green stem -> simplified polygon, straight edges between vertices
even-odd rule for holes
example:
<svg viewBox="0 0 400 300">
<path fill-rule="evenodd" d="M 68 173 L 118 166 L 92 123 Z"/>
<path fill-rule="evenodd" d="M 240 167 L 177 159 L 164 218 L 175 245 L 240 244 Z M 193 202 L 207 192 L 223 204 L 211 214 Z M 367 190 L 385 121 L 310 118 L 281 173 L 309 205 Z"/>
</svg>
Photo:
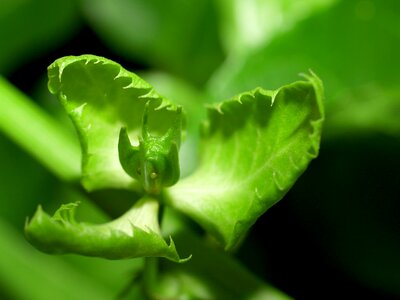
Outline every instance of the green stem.
<svg viewBox="0 0 400 300">
<path fill-rule="evenodd" d="M 7 136 L 37 159 L 53 173 L 62 180 L 72 181 L 78 179 L 80 175 L 80 151 L 79 144 L 74 140 L 72 135 L 59 123 L 34 104 L 27 96 L 22 93 L 0 75 L 0 130 L 4 132 Z"/>
</svg>

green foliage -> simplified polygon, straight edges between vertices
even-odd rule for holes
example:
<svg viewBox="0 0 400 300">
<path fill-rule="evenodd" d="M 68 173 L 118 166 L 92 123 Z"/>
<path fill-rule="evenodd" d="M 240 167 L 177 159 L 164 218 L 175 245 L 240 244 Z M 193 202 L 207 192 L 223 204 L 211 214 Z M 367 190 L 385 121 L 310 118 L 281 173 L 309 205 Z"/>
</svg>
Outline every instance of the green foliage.
<svg viewBox="0 0 400 300">
<path fill-rule="evenodd" d="M 328 117 L 326 127 L 326 136 L 337 135 L 339 130 L 342 134 L 352 134 L 374 130 L 392 134 L 397 123 L 394 114 L 399 110 L 397 68 L 399 64 L 394 58 L 400 50 L 399 36 L 400 32 L 399 27 L 394 25 L 398 17 L 395 12 L 398 11 L 398 2 L 394 0 L 384 1 L 363 1 L 339 1 L 327 9 L 305 20 L 289 31 L 285 32 L 269 42 L 263 43 L 258 47 L 226 63 L 210 81 L 208 88 L 213 97 L 217 100 L 267 82 L 273 87 L 279 87 L 287 80 L 292 80 L 299 70 L 304 70 L 311 66 L 324 79 L 326 92 Z"/>
<path fill-rule="evenodd" d="M 125 70 L 118 64 L 104 58 L 90 55 L 75 57 L 65 57 L 54 62 L 49 68 L 49 88 L 52 93 L 57 95 L 64 107 L 76 126 L 82 147 L 82 184 L 90 191 L 103 188 L 113 188 L 130 187 L 137 190 L 141 189 L 140 184 L 125 173 L 119 161 L 118 150 L 119 130 L 124 125 L 134 141 L 137 143 L 142 121 L 142 117 L 146 104 L 149 103 L 149 112 L 148 131 L 154 134 L 164 135 L 170 126 L 174 115 L 180 114 L 175 107 L 166 99 L 158 95 L 151 86 L 134 74 Z"/>
<path fill-rule="evenodd" d="M 140 259 L 128 261 L 110 261 L 93 258 L 51 256 L 33 250 L 20 233 L 20 229 L 13 227 L 2 219 L 0 225 L 0 234 L 2 241 L 0 245 L 0 267 L 1 293 L 2 299 L 24 299 L 28 300 L 59 299 L 102 299 L 106 300 L 115 297 L 116 291 L 123 288 L 130 280 L 125 274 L 136 274 L 142 267 L 143 263 Z M 141 299 L 140 293 L 135 289 L 133 299 Z M 20 288 L 22 283 L 25 288 Z"/>
<path fill-rule="evenodd" d="M 321 81 L 314 75 L 304 75 L 309 80 L 297 82 L 274 91 L 259 89 L 238 95 L 232 100 L 223 102 L 208 110 L 209 116 L 202 130 L 201 162 L 196 171 L 173 187 L 164 189 L 170 204 L 191 216 L 222 242 L 226 249 L 234 247 L 260 215 L 282 198 L 318 152 L 323 118 L 323 93 Z M 173 105 L 154 91 L 150 85 L 112 61 L 91 55 L 60 58 L 49 67 L 49 90 L 58 96 L 65 109 L 74 122 L 80 137 L 83 153 L 83 184 L 88 190 L 121 187 L 160 196 L 163 189 L 176 183 L 179 177 L 179 165 L 178 150 L 181 138 L 182 109 Z M 89 225 L 75 222 L 73 215 L 77 204 L 62 206 L 51 218 L 39 208 L 25 229 L 28 240 L 41 250 L 52 253 L 70 252 L 115 259 L 145 256 L 161 256 L 180 262 L 172 241 L 167 245 L 161 237 L 157 219 L 158 207 L 157 198 L 149 200 L 145 197 L 134 205 L 132 209 L 116 220 L 102 225 Z M 139 146 L 131 145 L 129 133 L 138 133 L 141 128 L 141 137 L 136 136 Z M 133 184 L 127 184 L 126 173 L 132 177 Z"/>
<path fill-rule="evenodd" d="M 91 225 L 77 222 L 74 216 L 76 208 L 79 204 L 73 203 L 62 205 L 51 218 L 39 207 L 31 221 L 28 221 L 25 227 L 25 233 L 28 240 L 39 249 L 45 252 L 54 254 L 67 253 L 76 253 L 88 256 L 94 256 L 112 259 L 121 259 L 147 256 L 145 257 L 154 256 L 164 257 L 178 262 L 182 261 L 177 254 L 172 238 L 168 246 L 161 235 L 157 219 L 159 204 L 155 199 L 147 198 L 143 198 L 136 203 L 133 208 L 117 219 L 105 224 L 97 225 Z"/>
<path fill-rule="evenodd" d="M 378 292 L 399 295 L 398 189 L 399 111 L 398 54 L 399 50 L 398 1 L 358 0 L 263 1 L 105 0 L 94 1 L 5 0 L 0 6 L 0 131 L 0 166 L 0 299 L 289 299 L 242 267 L 238 259 L 297 298 L 321 298 L 320 292 L 331 291 L 333 297 L 352 296 L 341 285 L 350 284 L 360 298 Z M 304 81 L 286 84 L 296 80 L 298 72 L 312 68 L 323 79 L 327 102 L 323 138 L 319 159 L 301 176 L 309 163 L 318 153 L 323 116 L 321 82 L 312 74 Z M 125 67 L 136 70 L 147 82 L 113 62 L 101 57 L 89 55 L 59 59 L 49 68 L 51 96 L 45 89 L 44 67 L 56 57 L 78 53 L 94 53 L 124 62 Z M 318 276 L 309 275 L 299 278 L 304 267 L 314 270 L 318 263 L 334 279 L 318 282 Z M 26 236 L 33 245 L 47 253 L 80 255 L 44 255 L 22 240 L 24 217 L 32 214 L 39 201 L 40 206 L 32 218 L 26 222 Z M 259 217 L 285 195 L 286 201 L 273 209 L 250 230 Z M 304 235 L 290 237 L 295 224 Z M 80 139 L 70 132 L 74 125 Z M 193 258 L 182 265 L 181 257 Z M 279 214 L 290 211 L 288 218 Z"/>
<path fill-rule="evenodd" d="M 337 0 L 315 0 L 301 1 L 283 0 L 275 1 L 249 0 L 245 2 L 238 0 L 217 0 L 221 21 L 221 38 L 228 53 L 236 58 L 240 54 L 248 53 L 249 49 L 253 49 L 263 45 L 271 40 L 283 32 L 288 31 L 298 23 L 310 16 L 315 14 L 337 2 Z"/>
<path fill-rule="evenodd" d="M 297 82 L 274 91 L 259 89 L 238 95 L 234 99 L 217 104 L 208 110 L 208 119 L 203 128 L 200 165 L 194 174 L 184 179 L 175 186 L 168 190 L 171 204 L 194 218 L 223 243 L 226 249 L 234 247 L 243 235 L 257 219 L 262 214 L 282 197 L 306 168 L 311 159 L 315 158 L 318 153 L 322 122 L 324 117 L 322 100 L 323 94 L 321 82 L 314 74 L 307 76 L 309 82 Z"/>
<path fill-rule="evenodd" d="M 306 172 L 305 177 L 293 194 L 297 200 L 291 208 L 301 216 L 302 222 L 310 224 L 308 228 L 324 228 L 324 233 L 310 229 L 328 254 L 334 250 L 337 255 L 332 260 L 332 264 L 343 266 L 344 272 L 349 273 L 367 286 L 399 295 L 400 291 L 394 284 L 399 278 L 399 258 L 400 248 L 397 239 L 390 232 L 396 227 L 384 207 L 390 207 L 389 211 L 398 211 L 398 189 L 391 183 L 396 179 L 398 158 L 391 149 L 398 149 L 400 130 L 399 125 L 400 97 L 398 73 L 400 62 L 397 58 L 400 51 L 399 2 L 395 0 L 382 1 L 374 0 L 342 0 L 302 21 L 291 29 L 247 52 L 228 61 L 215 74 L 208 84 L 208 92 L 217 100 L 267 82 L 273 87 L 279 87 L 288 80 L 292 80 L 297 72 L 311 66 L 324 80 L 326 99 L 326 121 L 324 127 L 324 141 L 317 169 Z M 330 232 L 329 236 L 320 241 L 325 232 Z M 314 190 L 313 197 L 309 195 L 310 190 Z M 317 187 L 324 191 L 322 196 Z M 364 249 L 371 249 L 367 254 Z"/>
<path fill-rule="evenodd" d="M 38 252 L 32 252 L 30 247 L 18 233 L 16 229 L 8 225 L 4 221 L 0 221 L 0 235 L 2 239 L 0 246 L 0 277 L 2 282 L 6 284 L 6 291 L 14 296 L 10 299 L 30 299 L 37 300 L 54 298 L 61 299 L 110 299 L 114 294 L 106 288 L 104 284 L 96 281 L 93 276 L 88 276 L 72 266 L 65 261 L 61 261 L 55 257 L 46 256 Z M 46 282 L 46 288 L 43 288 L 43 282 Z M 24 283 L 24 288 L 20 288 L 22 283 Z M 113 271 L 114 275 L 118 273 Z"/>
</svg>

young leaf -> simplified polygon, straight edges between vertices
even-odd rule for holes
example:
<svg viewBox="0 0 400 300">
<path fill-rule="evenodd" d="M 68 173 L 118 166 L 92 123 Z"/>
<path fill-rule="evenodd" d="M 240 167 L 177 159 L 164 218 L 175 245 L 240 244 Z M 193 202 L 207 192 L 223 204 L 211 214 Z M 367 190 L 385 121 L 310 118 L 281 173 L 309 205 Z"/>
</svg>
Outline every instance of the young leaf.
<svg viewBox="0 0 400 300">
<path fill-rule="evenodd" d="M 121 128 L 118 148 L 120 161 L 123 168 L 128 174 L 139 181 L 147 193 L 156 195 L 159 194 L 164 186 L 171 186 L 177 182 L 180 174 L 179 169 L 179 159 L 178 154 L 181 138 L 181 129 L 182 125 L 181 118 L 181 107 L 178 107 L 177 112 L 178 114 L 173 126 L 168 130 L 164 136 L 155 136 L 151 135 L 148 129 L 148 104 L 146 104 L 143 119 L 141 140 L 139 138 L 139 146 L 132 146 L 127 133 L 126 128 Z"/>
<path fill-rule="evenodd" d="M 200 165 L 196 172 L 167 190 L 168 200 L 173 206 L 193 217 L 208 231 L 212 233 L 225 244 L 226 249 L 233 248 L 240 238 L 265 211 L 284 196 L 284 195 L 306 168 L 310 161 L 318 155 L 321 130 L 324 117 L 322 100 L 323 96 L 322 83 L 315 75 L 306 75 L 308 81 L 300 81 L 283 87 L 275 91 L 267 91 L 259 88 L 239 95 L 208 110 L 209 117 L 203 131 Z"/>
<path fill-rule="evenodd" d="M 71 203 L 64 205 L 51 217 L 43 211 L 40 205 L 31 221 L 26 223 L 25 230 L 26 237 L 30 243 L 42 251 L 53 254 L 74 253 L 89 256 L 101 257 L 109 259 L 122 259 L 140 257 L 164 257 L 176 262 L 181 262 L 185 259 L 180 259 L 171 237 L 169 246 L 165 241 L 161 235 L 158 220 L 158 213 L 159 205 L 158 201 L 152 198 L 143 197 L 127 213 L 115 220 L 101 225 L 94 225 L 77 222 L 74 217 L 75 210 L 78 205 L 77 203 Z"/>
<path fill-rule="evenodd" d="M 56 60 L 49 68 L 49 89 L 52 93 L 57 95 L 65 109 L 72 119 L 78 132 L 82 148 L 82 183 L 87 190 L 94 190 L 104 188 L 131 188 L 139 190 L 141 185 L 125 173 L 120 163 L 118 153 L 118 145 L 120 127 L 126 127 L 132 142 L 137 145 L 145 106 L 148 102 L 148 131 L 154 135 L 163 136 L 172 127 L 177 118 L 181 117 L 181 113 L 169 101 L 157 94 L 151 86 L 136 75 L 123 69 L 119 64 L 104 58 L 91 55 L 83 55 L 78 57 L 70 56 Z"/>
</svg>

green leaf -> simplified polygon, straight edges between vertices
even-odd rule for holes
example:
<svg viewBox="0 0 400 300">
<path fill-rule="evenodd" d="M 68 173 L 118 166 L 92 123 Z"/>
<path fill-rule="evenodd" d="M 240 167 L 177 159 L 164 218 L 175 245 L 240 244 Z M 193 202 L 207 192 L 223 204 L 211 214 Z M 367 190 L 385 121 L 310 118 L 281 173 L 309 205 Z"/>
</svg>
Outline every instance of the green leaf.
<svg viewBox="0 0 400 300">
<path fill-rule="evenodd" d="M 49 68 L 49 90 L 59 98 L 65 109 L 72 119 L 78 132 L 82 148 L 82 183 L 87 190 L 94 190 L 104 188 L 129 188 L 140 190 L 141 185 L 125 173 L 119 161 L 118 148 L 119 130 L 125 126 L 132 142 L 137 145 L 142 121 L 142 117 L 146 103 L 149 103 L 149 112 L 148 123 L 149 131 L 154 135 L 163 136 L 172 125 L 180 114 L 175 106 L 155 92 L 151 86 L 136 75 L 123 69 L 119 64 L 104 58 L 91 55 L 84 55 L 79 57 L 70 56 L 56 60 Z"/>
<path fill-rule="evenodd" d="M 313 74 L 306 76 L 309 81 L 300 81 L 283 87 L 275 91 L 268 91 L 260 88 L 239 95 L 231 100 L 220 103 L 208 111 L 208 122 L 204 125 L 201 153 L 201 162 L 197 171 L 174 186 L 167 190 L 169 201 L 173 206 L 193 217 L 208 231 L 212 233 L 225 245 L 226 249 L 231 249 L 251 226 L 267 209 L 280 200 L 306 168 L 310 161 L 318 155 L 321 130 L 324 117 L 322 100 L 323 96 L 322 82 Z"/>
<path fill-rule="evenodd" d="M 399 87 L 398 71 L 400 67 L 400 60 L 393 59 L 400 51 L 400 26 L 396 26 L 400 13 L 398 1 L 394 0 L 381 1 L 375 0 L 361 1 L 355 0 L 338 1 L 329 9 L 321 11 L 300 22 L 289 31 L 276 36 L 270 41 L 263 43 L 259 48 L 249 51 L 242 56 L 228 61 L 209 82 L 208 89 L 213 98 L 221 99 L 256 86 L 262 86 L 267 82 L 273 89 L 293 80 L 295 73 L 310 68 L 314 70 L 324 79 L 327 105 L 326 132 L 326 139 L 331 138 L 331 133 L 337 136 L 338 131 L 345 134 L 360 130 L 359 116 L 354 118 L 353 114 L 360 115 L 359 109 L 363 110 L 362 123 L 368 126 L 374 126 L 379 115 L 385 122 L 379 120 L 376 127 L 386 133 L 392 134 L 399 122 L 394 108 L 399 101 L 392 93 Z M 344 114 L 348 116 L 347 120 L 343 119 L 346 125 L 335 120 L 344 118 Z M 368 111 L 368 106 L 377 106 L 378 112 L 372 108 Z M 342 126 L 346 126 L 344 131 Z"/>
<path fill-rule="evenodd" d="M 74 217 L 75 210 L 78 205 L 77 203 L 72 203 L 61 206 L 52 217 L 45 213 L 39 205 L 33 219 L 26 223 L 25 230 L 26 237 L 30 243 L 42 251 L 53 254 L 74 253 L 89 256 L 101 257 L 109 259 L 123 259 L 139 257 L 164 257 L 176 262 L 182 262 L 175 248 L 171 237 L 169 246 L 165 241 L 161 235 L 158 220 L 159 203 L 156 199 L 144 197 L 140 200 L 127 212 L 117 219 L 105 224 L 96 225 L 77 222 Z"/>
<path fill-rule="evenodd" d="M 225 48 L 231 55 L 243 52 L 247 52 L 251 49 L 271 40 L 275 36 L 292 28 L 295 24 L 313 14 L 333 4 L 336 0 L 320 0 L 298 1 L 286 0 L 274 1 L 250 0 L 246 1 L 236 0 L 217 0 L 220 15 L 221 37 L 224 44 Z"/>
<path fill-rule="evenodd" d="M 400 228 L 390 223 L 393 218 L 381 208 L 388 208 L 390 213 L 397 212 L 399 186 L 387 184 L 397 177 L 396 164 L 399 152 L 396 147 L 400 130 L 399 114 L 400 92 L 399 77 L 400 59 L 396 59 L 400 50 L 399 2 L 395 0 L 342 0 L 328 10 L 319 13 L 299 23 L 288 32 L 279 36 L 244 57 L 229 61 L 210 82 L 208 89 L 214 98 L 221 99 L 249 88 L 267 83 L 274 88 L 292 80 L 293 75 L 301 70 L 312 68 L 324 79 L 326 102 L 326 119 L 324 127 L 324 144 L 325 154 L 316 167 L 315 173 L 307 171 L 305 180 L 299 185 L 303 192 L 299 197 L 297 188 L 293 193 L 297 198 L 290 207 L 296 214 L 296 218 L 301 218 L 302 213 L 296 208 L 301 207 L 303 212 L 307 212 L 303 218 L 305 227 L 314 228 L 325 227 L 331 235 L 324 235 L 323 244 L 327 245 L 326 253 L 335 253 L 332 263 L 357 280 L 364 280 L 363 284 L 372 288 L 384 290 L 388 293 L 400 294 L 399 275 L 398 232 L 390 236 L 387 229 Z M 395 137 L 390 144 L 382 143 L 382 137 Z M 353 183 L 354 179 L 361 180 L 359 184 Z M 356 161 L 360 161 L 358 167 L 353 166 Z M 315 201 L 320 201 L 318 208 Z M 316 225 L 315 220 L 322 222 Z M 327 194 L 319 193 L 319 189 Z M 320 231 L 316 235 L 321 238 Z M 371 227 L 376 233 L 371 232 Z"/>
</svg>

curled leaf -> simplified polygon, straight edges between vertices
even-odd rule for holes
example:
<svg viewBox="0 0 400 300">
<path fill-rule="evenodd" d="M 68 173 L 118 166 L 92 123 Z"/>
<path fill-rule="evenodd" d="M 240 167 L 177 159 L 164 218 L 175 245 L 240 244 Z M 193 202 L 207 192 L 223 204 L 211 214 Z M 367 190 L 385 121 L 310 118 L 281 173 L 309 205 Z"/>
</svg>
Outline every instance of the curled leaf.
<svg viewBox="0 0 400 300">
<path fill-rule="evenodd" d="M 93 55 L 84 55 L 80 56 L 70 56 L 58 59 L 48 68 L 49 84 L 49 89 L 53 94 L 57 95 L 66 111 L 70 116 L 78 132 L 82 148 L 82 183 L 87 190 L 95 190 L 105 188 L 129 188 L 141 191 L 141 184 L 125 173 L 119 161 L 118 148 L 119 131 L 121 127 L 126 127 L 131 140 L 136 144 L 141 131 L 142 121 L 146 103 L 148 103 L 148 131 L 155 135 L 162 136 L 172 127 L 176 119 L 183 116 L 172 103 L 155 92 L 153 87 L 133 73 L 129 72 L 113 61 Z"/>
<path fill-rule="evenodd" d="M 208 121 L 204 124 L 201 148 L 201 161 L 198 169 L 193 174 L 167 190 L 169 203 L 195 219 L 208 231 L 212 233 L 229 249 L 235 246 L 242 236 L 265 211 L 282 198 L 306 168 L 311 160 L 318 155 L 321 131 L 324 118 L 322 99 L 323 95 L 322 82 L 314 75 L 304 75 L 309 80 L 296 82 L 274 91 L 269 91 L 259 88 L 249 92 L 240 94 L 231 100 L 220 103 L 208 110 Z"/>
<path fill-rule="evenodd" d="M 97 225 L 77 222 L 73 216 L 78 204 L 72 203 L 64 205 L 51 217 L 39 206 L 34 216 L 25 226 L 25 234 L 28 241 L 37 248 L 44 252 L 54 254 L 73 253 L 110 259 L 123 259 L 139 257 L 164 257 L 176 262 L 186 261 L 178 256 L 172 237 L 168 246 L 161 235 L 158 222 L 158 214 L 159 204 L 157 200 L 145 197 L 140 200 L 126 213 L 117 219 L 108 223 Z"/>
</svg>

